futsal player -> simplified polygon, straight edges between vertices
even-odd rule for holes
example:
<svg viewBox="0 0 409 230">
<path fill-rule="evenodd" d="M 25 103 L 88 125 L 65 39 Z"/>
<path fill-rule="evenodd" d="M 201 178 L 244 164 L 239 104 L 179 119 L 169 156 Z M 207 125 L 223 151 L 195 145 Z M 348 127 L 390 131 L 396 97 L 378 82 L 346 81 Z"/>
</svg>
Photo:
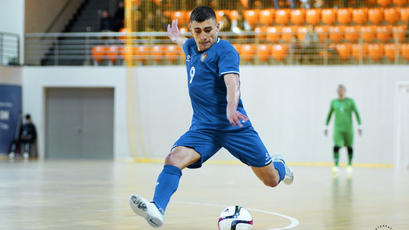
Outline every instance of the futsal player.
<svg viewBox="0 0 409 230">
<path fill-rule="evenodd" d="M 173 146 L 170 153 L 166 158 L 164 167 L 157 180 L 152 203 L 138 195 L 130 195 L 129 199 L 130 205 L 134 212 L 146 219 L 149 224 L 154 227 L 159 227 L 163 225 L 165 211 L 172 195 L 177 189 L 184 168 L 200 168 L 202 164 L 210 158 L 222 147 L 226 148 L 230 153 L 244 163 L 250 166 L 258 178 L 267 186 L 276 187 L 282 180 L 287 184 L 291 184 L 293 180 L 293 173 L 279 154 L 271 157 L 247 116 L 240 98 L 239 75 L 239 54 L 229 42 L 218 37 L 220 26 L 216 21 L 215 12 L 210 7 L 200 6 L 193 10 L 190 17 L 190 30 L 194 37 L 190 39 L 182 37 L 178 29 L 177 21 L 173 21 L 172 26 L 168 25 L 168 36 L 174 42 L 183 47 L 186 58 L 187 77 L 189 93 L 193 109 L 193 116 L 190 129 L 177 140 Z"/>
<path fill-rule="evenodd" d="M 352 113 L 354 113 L 359 126 L 358 131 L 359 135 L 363 134 L 362 133 L 361 121 L 359 113 L 353 99 L 345 97 L 346 92 L 346 88 L 344 85 L 340 84 L 337 89 L 338 96 L 339 97 L 331 101 L 330 108 L 326 121 L 325 135 L 328 135 L 328 125 L 331 119 L 332 114 L 335 113 L 334 129 L 333 134 L 334 145 L 333 150 L 334 165 L 332 171 L 335 175 L 338 171 L 339 159 L 339 149 L 345 146 L 348 152 L 348 161 L 347 172 L 352 173 L 353 148 L 354 132 L 352 118 Z"/>
</svg>

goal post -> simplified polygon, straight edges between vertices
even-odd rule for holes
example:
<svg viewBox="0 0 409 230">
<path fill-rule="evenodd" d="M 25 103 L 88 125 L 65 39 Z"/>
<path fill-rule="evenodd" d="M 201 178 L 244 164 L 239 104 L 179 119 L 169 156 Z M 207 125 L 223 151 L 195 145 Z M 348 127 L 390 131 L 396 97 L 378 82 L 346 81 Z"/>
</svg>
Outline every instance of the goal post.
<svg viewBox="0 0 409 230">
<path fill-rule="evenodd" d="M 396 169 L 409 169 L 409 82 L 397 82 L 395 89 L 395 106 L 394 113 L 395 111 L 394 122 L 394 153 L 394 163 Z"/>
</svg>

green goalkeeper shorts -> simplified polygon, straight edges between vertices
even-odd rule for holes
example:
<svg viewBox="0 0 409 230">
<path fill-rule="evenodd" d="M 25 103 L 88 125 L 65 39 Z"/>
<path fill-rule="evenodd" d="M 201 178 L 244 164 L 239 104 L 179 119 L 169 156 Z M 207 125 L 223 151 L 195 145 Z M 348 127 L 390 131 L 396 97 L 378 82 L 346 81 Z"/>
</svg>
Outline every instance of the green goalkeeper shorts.
<svg viewBox="0 0 409 230">
<path fill-rule="evenodd" d="M 334 133 L 333 137 L 335 146 L 344 147 L 342 146 L 348 147 L 352 147 L 353 145 L 354 134 L 353 130 L 346 131 L 342 130 L 335 130 Z"/>
</svg>

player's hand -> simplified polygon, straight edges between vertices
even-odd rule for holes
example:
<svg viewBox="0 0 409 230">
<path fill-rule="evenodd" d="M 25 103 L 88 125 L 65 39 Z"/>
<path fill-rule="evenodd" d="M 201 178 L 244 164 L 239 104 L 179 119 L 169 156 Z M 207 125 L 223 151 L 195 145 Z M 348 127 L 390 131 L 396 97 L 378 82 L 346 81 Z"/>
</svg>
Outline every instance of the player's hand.
<svg viewBox="0 0 409 230">
<path fill-rule="evenodd" d="M 362 135 L 362 128 L 358 128 L 358 133 L 361 137 Z"/>
<path fill-rule="evenodd" d="M 242 127 L 242 125 L 241 121 L 245 122 L 248 121 L 248 117 L 239 112 L 236 108 L 233 108 L 229 106 L 227 108 L 227 118 L 232 126 L 234 126 L 238 125 L 238 126 Z"/>
<path fill-rule="evenodd" d="M 172 41 L 177 43 L 178 39 L 179 37 L 180 39 L 181 34 L 178 28 L 177 23 L 178 25 L 178 20 L 176 19 L 177 20 L 172 20 L 172 25 L 168 24 L 167 30 L 168 36 L 171 40 Z"/>
</svg>

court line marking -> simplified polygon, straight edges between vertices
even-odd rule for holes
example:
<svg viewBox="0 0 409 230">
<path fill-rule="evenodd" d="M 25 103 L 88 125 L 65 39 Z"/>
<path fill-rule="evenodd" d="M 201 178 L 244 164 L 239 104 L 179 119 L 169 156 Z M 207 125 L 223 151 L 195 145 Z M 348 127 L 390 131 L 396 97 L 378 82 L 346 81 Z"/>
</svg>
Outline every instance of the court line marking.
<svg viewBox="0 0 409 230">
<path fill-rule="evenodd" d="M 259 209 L 251 208 L 245 208 L 249 210 L 250 211 L 257 212 L 271 215 L 275 215 L 289 220 L 290 222 L 290 224 L 284 227 L 273 228 L 265 229 L 268 230 L 280 230 L 291 229 L 299 225 L 299 221 L 296 218 L 292 217 L 282 214 L 275 212 L 268 211 Z M 173 201 L 173 202 L 181 204 L 192 205 L 202 206 L 213 207 L 225 208 L 226 207 L 231 205 L 212 204 L 210 203 L 190 202 L 178 201 Z"/>
</svg>

